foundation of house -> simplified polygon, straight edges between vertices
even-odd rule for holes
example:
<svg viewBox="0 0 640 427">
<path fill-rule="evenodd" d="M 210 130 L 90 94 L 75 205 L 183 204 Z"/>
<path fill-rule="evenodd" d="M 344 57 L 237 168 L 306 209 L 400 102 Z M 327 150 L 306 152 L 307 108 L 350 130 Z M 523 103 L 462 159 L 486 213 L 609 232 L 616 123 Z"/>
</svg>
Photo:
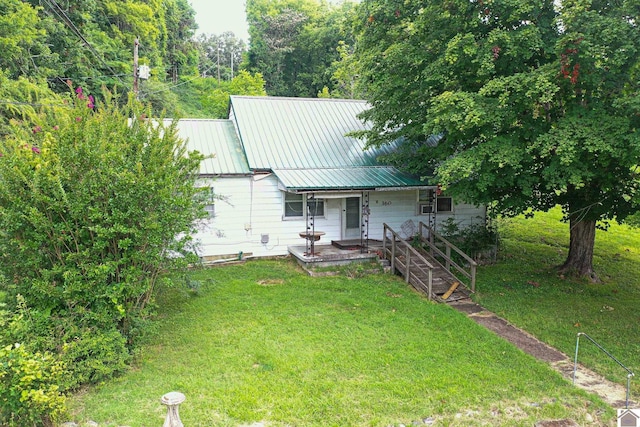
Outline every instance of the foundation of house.
<svg viewBox="0 0 640 427">
<path fill-rule="evenodd" d="M 288 247 L 289 253 L 297 260 L 299 264 L 305 268 L 312 268 L 336 266 L 344 265 L 356 262 L 370 262 L 379 260 L 378 254 L 382 248 L 382 241 L 369 240 L 367 246 L 363 247 L 360 240 L 354 240 L 332 241 L 332 244 L 315 244 L 313 254 L 307 253 L 307 249 L 306 245 L 297 245 Z"/>
</svg>

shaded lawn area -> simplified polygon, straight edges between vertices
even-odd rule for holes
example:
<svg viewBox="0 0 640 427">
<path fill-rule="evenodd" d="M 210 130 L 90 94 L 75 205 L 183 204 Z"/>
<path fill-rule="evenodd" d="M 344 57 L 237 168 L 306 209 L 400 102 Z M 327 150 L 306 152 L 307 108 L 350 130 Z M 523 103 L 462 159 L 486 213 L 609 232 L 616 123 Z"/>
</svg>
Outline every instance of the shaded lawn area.
<svg viewBox="0 0 640 427">
<path fill-rule="evenodd" d="M 582 331 L 590 336 L 633 372 L 640 373 L 640 251 L 640 230 L 612 224 L 608 231 L 597 230 L 594 258 L 594 268 L 603 282 L 598 284 L 560 277 L 554 269 L 566 259 L 569 242 L 569 227 L 560 221 L 562 215 L 558 208 L 548 213 L 538 213 L 531 219 L 517 218 L 500 221 L 499 226 L 503 245 L 497 265 L 480 267 L 478 274 L 478 291 L 474 298 L 480 304 L 571 357 L 575 354 L 577 334 Z M 626 387 L 627 372 L 586 339 L 581 339 L 578 358 L 579 362 Z M 635 376 L 631 381 L 631 400 L 640 401 L 640 383 Z"/>
<path fill-rule="evenodd" d="M 615 421 L 615 414 L 596 398 L 578 390 L 552 370 L 445 305 L 435 305 L 413 291 L 399 278 L 380 273 L 354 279 L 344 276 L 309 278 L 292 260 L 260 260 L 194 272 L 202 287 L 198 294 L 190 294 L 177 288 L 163 290 L 160 300 L 161 321 L 155 343 L 145 346 L 134 369 L 121 377 L 74 397 L 73 406 L 76 421 L 95 420 L 102 426 L 161 426 L 166 412 L 158 401 L 165 392 L 181 391 L 187 399 L 179 409 L 184 426 L 235 426 L 261 422 L 268 426 L 393 426 L 433 417 L 437 425 L 481 425 L 504 426 L 531 425 L 539 419 L 572 418 L 584 426 L 589 416 L 595 423 Z"/>
</svg>

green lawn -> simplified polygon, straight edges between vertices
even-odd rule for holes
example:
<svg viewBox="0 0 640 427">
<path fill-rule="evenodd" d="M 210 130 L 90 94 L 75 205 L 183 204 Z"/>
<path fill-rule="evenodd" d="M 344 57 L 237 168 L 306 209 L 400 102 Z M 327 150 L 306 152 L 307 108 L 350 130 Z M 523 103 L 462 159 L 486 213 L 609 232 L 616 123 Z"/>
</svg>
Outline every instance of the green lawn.
<svg viewBox="0 0 640 427">
<path fill-rule="evenodd" d="M 544 364 L 527 355 L 446 305 L 435 305 L 409 289 L 402 280 L 388 275 L 308 277 L 290 260 L 264 260 L 208 269 L 194 273 L 202 287 L 197 295 L 176 289 L 165 289 L 160 297 L 161 318 L 155 344 L 144 347 L 133 370 L 119 378 L 76 395 L 72 402 L 75 422 L 94 420 L 102 426 L 160 427 L 166 411 L 158 401 L 165 392 L 180 391 L 188 398 L 179 410 L 185 427 L 237 426 L 261 422 L 268 426 L 397 426 L 432 417 L 438 426 L 530 426 L 540 419 L 574 418 L 580 425 L 610 424 L 616 415 L 598 399 L 577 389 Z M 500 293 L 531 292 L 525 285 L 529 277 L 505 287 L 499 274 L 483 268 L 479 285 L 482 301 L 501 301 Z M 484 281 L 498 282 L 485 288 Z M 534 291 L 545 290 L 546 283 Z"/>
<path fill-rule="evenodd" d="M 640 235 L 640 230 L 612 224 L 609 231 L 597 231 L 594 261 L 594 267 L 603 282 L 598 285 L 559 277 L 553 269 L 566 259 L 569 239 L 568 225 L 560 222 L 561 214 L 557 209 L 550 213 L 537 215 L 531 219 L 519 218 L 501 221 L 500 226 L 503 245 L 498 264 L 479 268 L 476 300 L 488 309 L 526 330 L 572 357 L 575 353 L 577 333 L 583 332 L 589 335 L 621 362 L 637 374 L 640 373 Z M 627 372 L 586 339 L 580 339 L 579 361 L 625 387 Z M 631 400 L 640 400 L 640 382 L 636 378 L 631 381 L 632 389 Z"/>
</svg>

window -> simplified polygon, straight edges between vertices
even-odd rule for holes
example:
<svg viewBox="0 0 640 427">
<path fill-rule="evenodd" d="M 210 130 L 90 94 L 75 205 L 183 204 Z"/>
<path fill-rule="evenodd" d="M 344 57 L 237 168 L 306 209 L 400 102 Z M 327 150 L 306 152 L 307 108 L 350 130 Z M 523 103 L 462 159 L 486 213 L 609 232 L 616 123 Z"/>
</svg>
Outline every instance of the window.
<svg viewBox="0 0 640 427">
<path fill-rule="evenodd" d="M 304 217 L 303 202 L 305 195 L 301 194 L 285 193 L 284 210 L 284 218 L 300 218 Z M 324 216 L 324 199 L 309 198 L 311 199 L 307 199 L 307 208 L 310 216 L 318 216 L 316 217 Z"/>
<path fill-rule="evenodd" d="M 433 212 L 433 206 L 429 203 L 423 203 L 419 204 L 419 215 L 425 215 L 429 214 Z"/>
<path fill-rule="evenodd" d="M 433 190 L 431 189 L 420 189 L 422 190 L 418 190 L 418 201 L 421 202 L 427 203 L 431 203 L 433 199 Z"/>
<path fill-rule="evenodd" d="M 205 201 L 206 199 L 205 211 L 209 214 L 209 218 L 214 218 L 215 216 L 215 198 L 216 198 L 213 187 L 209 187 L 209 191 L 204 193 Z"/>
<path fill-rule="evenodd" d="M 284 214 L 285 218 L 303 217 L 304 214 L 303 209 L 303 194 L 285 193 L 285 199 Z"/>
<path fill-rule="evenodd" d="M 453 210 L 452 198 L 451 197 L 443 196 L 438 196 L 436 202 L 436 207 L 437 212 L 452 212 Z"/>
<path fill-rule="evenodd" d="M 324 199 L 320 199 L 314 198 L 312 199 L 307 199 L 307 204 L 308 212 L 310 216 L 320 217 L 324 216 Z"/>
<path fill-rule="evenodd" d="M 437 194 L 436 190 L 430 189 L 418 190 L 418 215 L 427 215 L 436 212 L 453 212 L 453 205 L 452 198 L 448 196 L 444 196 L 440 194 Z M 434 202 L 435 204 L 435 210 L 434 207 Z"/>
<path fill-rule="evenodd" d="M 418 215 L 426 215 L 430 214 L 434 212 L 434 191 L 431 189 L 422 189 L 418 191 Z"/>
</svg>

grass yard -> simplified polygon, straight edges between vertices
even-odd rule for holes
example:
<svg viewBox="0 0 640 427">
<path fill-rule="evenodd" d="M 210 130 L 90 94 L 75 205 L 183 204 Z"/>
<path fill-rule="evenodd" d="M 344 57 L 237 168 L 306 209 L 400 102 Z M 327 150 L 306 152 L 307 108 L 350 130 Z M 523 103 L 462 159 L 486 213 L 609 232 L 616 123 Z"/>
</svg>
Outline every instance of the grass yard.
<svg viewBox="0 0 640 427">
<path fill-rule="evenodd" d="M 72 403 L 75 422 L 93 420 L 104 426 L 156 427 L 162 425 L 166 409 L 159 404 L 160 397 L 171 390 L 184 393 L 187 399 L 179 409 L 185 427 L 240 426 L 260 422 L 267 426 L 397 426 L 431 418 L 437 426 L 532 426 L 537 420 L 571 418 L 581 425 L 615 425 L 615 413 L 598 399 L 577 389 L 554 371 L 447 306 L 434 304 L 410 290 L 401 279 L 381 273 L 352 278 L 346 275 L 316 278 L 306 276 L 292 260 L 261 260 L 194 272 L 202 287 L 198 293 L 166 288 L 160 296 L 161 317 L 155 343 L 145 346 L 135 367 L 128 374 L 75 396 Z M 479 286 L 482 291 L 480 300 L 497 304 L 521 292 L 542 292 L 548 285 L 526 287 L 529 274 L 522 280 L 504 280 L 499 273 L 484 268 Z M 495 283 L 485 289 L 487 279 Z"/>
<path fill-rule="evenodd" d="M 640 230 L 612 224 L 609 231 L 597 231 L 593 266 L 603 282 L 598 284 L 562 279 L 553 269 L 563 263 L 568 250 L 569 236 L 568 224 L 560 222 L 561 212 L 557 209 L 549 213 L 537 215 L 532 219 L 517 218 L 503 221 L 499 224 L 503 246 L 498 264 L 479 268 L 477 302 L 572 357 L 575 353 L 577 332 L 584 332 L 600 344 L 622 363 L 638 375 L 640 371 L 640 247 Z M 626 372 L 586 339 L 580 339 L 579 361 L 620 384 L 626 386 Z M 640 381 L 637 377 L 631 380 L 631 400 L 640 401 Z"/>
</svg>

